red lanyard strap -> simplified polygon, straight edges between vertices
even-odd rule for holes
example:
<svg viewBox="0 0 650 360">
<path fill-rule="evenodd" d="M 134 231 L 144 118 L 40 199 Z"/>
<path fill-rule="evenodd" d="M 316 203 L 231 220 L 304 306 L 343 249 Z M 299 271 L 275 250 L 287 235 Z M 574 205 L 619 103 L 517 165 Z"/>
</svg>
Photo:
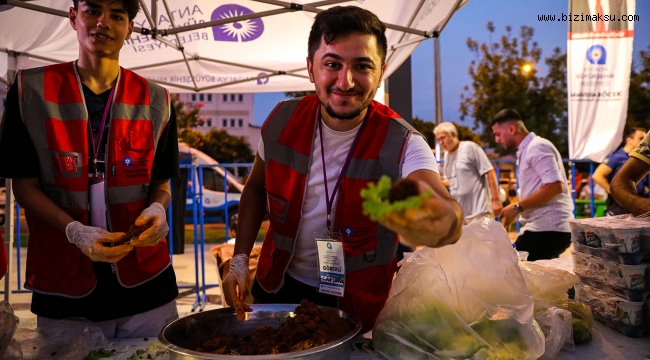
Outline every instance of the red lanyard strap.
<svg viewBox="0 0 650 360">
<path fill-rule="evenodd" d="M 324 122 L 320 114 L 320 107 L 318 116 L 319 122 L 318 126 L 319 126 L 320 137 L 321 153 L 323 168 L 324 181 L 327 210 L 327 232 L 329 236 L 331 233 L 331 214 L 333 203 L 340 185 L 349 165 L 353 153 L 359 141 L 366 124 L 366 119 L 364 119 L 347 154 L 346 159 L 340 173 L 335 186 L 332 192 L 332 197 L 329 196 L 327 179 L 325 158 L 324 154 L 323 135 L 322 127 Z"/>
</svg>

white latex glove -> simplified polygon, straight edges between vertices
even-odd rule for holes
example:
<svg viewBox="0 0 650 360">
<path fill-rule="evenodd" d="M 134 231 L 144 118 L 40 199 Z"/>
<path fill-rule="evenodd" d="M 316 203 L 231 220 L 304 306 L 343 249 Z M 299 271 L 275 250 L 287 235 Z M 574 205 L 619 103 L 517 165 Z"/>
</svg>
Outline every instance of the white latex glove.
<svg viewBox="0 0 650 360">
<path fill-rule="evenodd" d="M 114 263 L 118 261 L 128 254 L 133 248 L 133 246 L 126 244 L 114 247 L 107 247 L 102 244 L 104 242 L 115 242 L 120 240 L 124 234 L 120 232 L 112 233 L 100 228 L 84 225 L 78 221 L 74 221 L 67 225 L 65 231 L 67 238 L 70 243 L 74 244 L 87 256 L 94 261 Z"/>
<path fill-rule="evenodd" d="M 146 208 L 136 220 L 134 225 L 142 227 L 149 227 L 136 239 L 131 241 L 130 244 L 134 246 L 153 246 L 159 243 L 169 233 L 169 227 L 166 218 L 166 211 L 162 204 L 155 202 Z"/>
<path fill-rule="evenodd" d="M 244 303 L 246 297 L 248 292 L 249 259 L 247 255 L 243 254 L 238 254 L 231 259 L 229 271 L 222 283 L 222 289 L 226 303 L 230 306 L 235 308 L 239 320 L 245 320 L 245 312 L 253 311 L 250 307 Z"/>
</svg>

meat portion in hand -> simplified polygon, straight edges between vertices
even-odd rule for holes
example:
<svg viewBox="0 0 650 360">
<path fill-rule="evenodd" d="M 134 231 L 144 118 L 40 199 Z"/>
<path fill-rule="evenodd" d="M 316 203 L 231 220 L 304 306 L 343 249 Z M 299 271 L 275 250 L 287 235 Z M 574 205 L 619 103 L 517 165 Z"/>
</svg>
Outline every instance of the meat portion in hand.
<svg viewBox="0 0 650 360">
<path fill-rule="evenodd" d="M 404 200 L 412 196 L 418 196 L 420 193 L 419 187 L 417 182 L 413 180 L 403 178 L 396 181 L 390 189 L 389 191 L 388 200 L 390 203 L 394 203 L 395 201 Z"/>
<path fill-rule="evenodd" d="M 140 227 L 135 225 L 132 225 L 128 231 L 125 234 L 122 239 L 121 239 L 117 242 L 113 243 L 117 246 L 118 245 L 122 245 L 128 243 L 132 240 L 138 238 L 139 236 L 143 231 L 144 230 Z"/>
</svg>

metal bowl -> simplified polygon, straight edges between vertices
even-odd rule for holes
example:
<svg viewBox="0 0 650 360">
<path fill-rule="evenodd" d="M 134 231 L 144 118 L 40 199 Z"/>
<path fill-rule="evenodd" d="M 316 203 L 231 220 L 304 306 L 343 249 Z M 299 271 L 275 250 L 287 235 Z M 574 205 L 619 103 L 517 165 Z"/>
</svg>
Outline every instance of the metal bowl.
<svg viewBox="0 0 650 360">
<path fill-rule="evenodd" d="M 355 316 L 340 310 L 322 306 L 318 307 L 324 312 L 336 312 L 342 318 L 347 319 L 354 325 L 353 329 L 340 339 L 310 349 L 287 353 L 268 355 L 219 355 L 200 352 L 193 350 L 208 340 L 215 337 L 217 333 L 243 335 L 263 326 L 278 327 L 287 317 L 295 315 L 294 311 L 297 305 L 291 304 L 267 304 L 263 305 L 251 305 L 253 312 L 247 313 L 247 320 L 239 321 L 233 308 L 225 308 L 207 311 L 190 315 L 176 320 L 165 326 L 158 337 L 159 341 L 169 349 L 171 359 L 227 359 L 231 360 L 248 359 L 260 360 L 265 359 L 307 359 L 311 360 L 322 359 L 349 359 L 351 355 L 351 339 L 361 330 L 361 323 Z"/>
</svg>

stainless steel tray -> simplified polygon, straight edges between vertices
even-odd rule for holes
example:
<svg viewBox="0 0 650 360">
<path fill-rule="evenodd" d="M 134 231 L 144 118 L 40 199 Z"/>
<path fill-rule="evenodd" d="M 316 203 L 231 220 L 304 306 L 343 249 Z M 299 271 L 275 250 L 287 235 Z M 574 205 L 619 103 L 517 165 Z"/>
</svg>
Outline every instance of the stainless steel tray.
<svg viewBox="0 0 650 360">
<path fill-rule="evenodd" d="M 234 309 L 230 308 L 217 309 L 194 314 L 178 319 L 165 326 L 158 337 L 159 341 L 169 349 L 171 359 L 227 359 L 231 360 L 248 359 L 307 359 L 311 360 L 322 359 L 349 359 L 351 355 L 351 339 L 361 330 L 361 323 L 355 316 L 337 309 L 320 306 L 318 307 L 325 312 L 337 312 L 340 317 L 350 320 L 354 324 L 354 328 L 340 339 L 311 349 L 288 353 L 269 355 L 220 355 L 198 352 L 193 350 L 207 340 L 215 337 L 217 332 L 241 335 L 248 333 L 261 326 L 269 326 L 276 327 L 289 316 L 293 316 L 296 304 L 270 304 L 266 305 L 251 305 L 253 312 L 247 314 L 247 319 L 243 321 L 238 321 Z"/>
</svg>

